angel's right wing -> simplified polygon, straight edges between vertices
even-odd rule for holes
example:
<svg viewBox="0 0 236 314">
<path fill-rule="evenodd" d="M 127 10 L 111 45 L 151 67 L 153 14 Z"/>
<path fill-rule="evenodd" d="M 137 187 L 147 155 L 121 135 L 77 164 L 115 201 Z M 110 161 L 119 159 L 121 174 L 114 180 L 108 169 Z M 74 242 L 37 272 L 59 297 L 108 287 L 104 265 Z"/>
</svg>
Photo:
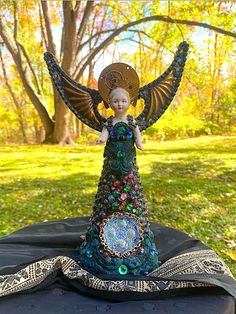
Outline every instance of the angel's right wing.
<svg viewBox="0 0 236 314">
<path fill-rule="evenodd" d="M 106 118 L 100 115 L 97 108 L 102 99 L 98 91 L 93 89 L 88 88 L 78 83 L 68 76 L 61 68 L 57 63 L 51 53 L 47 52 L 44 54 L 44 58 L 47 64 L 49 72 L 57 90 L 65 103 L 69 108 L 76 116 L 79 119 L 90 127 L 96 130 L 102 132 L 103 124 L 106 120 Z"/>
<path fill-rule="evenodd" d="M 188 50 L 188 44 L 184 41 L 179 45 L 173 61 L 167 70 L 158 78 L 152 82 L 146 85 L 139 89 L 139 97 L 145 100 L 144 108 L 140 115 L 136 118 L 136 122 L 140 130 L 144 130 L 150 126 L 158 120 L 169 106 L 171 102 L 175 95 L 181 80 L 182 74 L 184 67 Z"/>
</svg>

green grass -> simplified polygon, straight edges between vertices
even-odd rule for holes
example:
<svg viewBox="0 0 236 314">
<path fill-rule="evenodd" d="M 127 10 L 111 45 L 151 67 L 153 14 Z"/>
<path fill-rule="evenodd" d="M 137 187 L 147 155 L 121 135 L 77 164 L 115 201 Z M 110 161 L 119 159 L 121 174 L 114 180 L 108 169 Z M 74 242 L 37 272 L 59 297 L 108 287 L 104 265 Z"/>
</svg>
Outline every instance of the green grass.
<svg viewBox="0 0 236 314">
<path fill-rule="evenodd" d="M 199 239 L 212 248 L 225 260 L 232 272 L 236 275 L 236 255 L 235 251 L 236 245 L 235 237 L 236 233 L 235 223 L 236 219 L 236 137 L 227 137 L 217 136 L 165 142 L 149 142 L 144 144 L 145 152 L 138 152 L 138 162 L 144 190 L 151 220 L 182 230 Z M 27 225 L 47 220 L 86 215 L 90 215 L 103 161 L 102 157 L 103 147 L 79 145 L 75 147 L 43 146 L 34 145 L 30 146 L 0 146 L 0 235 L 4 235 Z"/>
</svg>

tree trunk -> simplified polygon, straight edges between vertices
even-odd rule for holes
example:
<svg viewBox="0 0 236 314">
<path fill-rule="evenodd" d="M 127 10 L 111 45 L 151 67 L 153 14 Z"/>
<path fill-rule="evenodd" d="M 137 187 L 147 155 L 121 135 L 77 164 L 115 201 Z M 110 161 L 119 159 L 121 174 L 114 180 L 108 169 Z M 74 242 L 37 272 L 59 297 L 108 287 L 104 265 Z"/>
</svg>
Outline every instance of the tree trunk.
<svg viewBox="0 0 236 314">
<path fill-rule="evenodd" d="M 18 102 L 16 98 L 14 101 L 15 102 L 16 110 L 18 115 L 18 119 L 20 127 L 20 130 L 22 134 L 23 140 L 23 141 L 25 144 L 28 143 L 28 139 L 25 124 L 26 126 L 22 112 L 22 107 Z"/>
<path fill-rule="evenodd" d="M 73 142 L 70 135 L 69 128 L 69 113 L 68 109 L 61 99 L 58 99 L 56 103 L 55 104 L 56 109 L 55 114 L 55 122 L 56 120 L 53 137 L 53 141 L 54 143 L 63 144 L 73 144 Z"/>
<path fill-rule="evenodd" d="M 19 46 L 14 40 L 13 36 L 9 33 L 0 20 L 0 34 L 13 58 L 24 87 L 27 94 L 38 113 L 44 127 L 45 131 L 45 139 L 47 140 L 52 137 L 54 127 L 53 122 L 48 113 L 44 104 L 42 95 L 39 95 L 36 91 L 32 82 L 30 78 L 29 71 L 27 64 L 23 62 L 21 52 Z"/>
<path fill-rule="evenodd" d="M 64 18 L 63 33 L 63 37 L 61 50 L 63 51 L 62 62 L 62 68 L 70 75 L 70 70 L 72 66 L 72 61 L 74 57 L 75 50 L 76 30 L 76 24 L 77 12 L 73 10 L 73 6 L 71 2 L 67 2 L 63 1 L 63 12 Z M 69 110 L 58 95 L 54 88 L 54 95 L 55 117 L 55 125 L 53 135 L 53 142 L 60 144 L 75 144 L 71 138 L 69 128 Z"/>
<path fill-rule="evenodd" d="M 81 135 L 81 126 L 82 122 L 78 119 L 76 119 L 76 136 L 79 138 Z"/>
<path fill-rule="evenodd" d="M 35 141 L 37 144 L 41 144 L 43 140 L 44 135 L 43 128 L 40 126 L 38 124 L 35 120 L 34 122 L 34 126 L 33 124 L 34 128 L 35 136 Z"/>
</svg>

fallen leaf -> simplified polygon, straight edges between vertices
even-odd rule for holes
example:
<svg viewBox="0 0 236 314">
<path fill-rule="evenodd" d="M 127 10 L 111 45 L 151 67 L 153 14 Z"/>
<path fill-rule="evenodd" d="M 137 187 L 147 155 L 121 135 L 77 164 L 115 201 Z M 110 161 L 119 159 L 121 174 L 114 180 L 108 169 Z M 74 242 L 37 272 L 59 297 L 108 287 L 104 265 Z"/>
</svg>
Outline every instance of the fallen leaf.
<svg viewBox="0 0 236 314">
<path fill-rule="evenodd" d="M 230 257 L 232 260 L 236 261 L 236 251 L 234 250 L 228 250 L 227 252 L 226 250 L 226 255 Z"/>
</svg>

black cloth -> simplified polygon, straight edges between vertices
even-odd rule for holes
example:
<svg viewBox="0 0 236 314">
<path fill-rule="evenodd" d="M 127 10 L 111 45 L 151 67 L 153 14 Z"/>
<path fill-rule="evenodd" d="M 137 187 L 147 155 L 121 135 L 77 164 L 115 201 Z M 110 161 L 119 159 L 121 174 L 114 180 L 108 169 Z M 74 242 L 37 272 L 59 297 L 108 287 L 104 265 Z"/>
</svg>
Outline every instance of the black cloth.
<svg viewBox="0 0 236 314">
<path fill-rule="evenodd" d="M 88 222 L 88 217 L 82 217 L 80 218 L 75 218 L 44 222 L 44 223 L 32 225 L 19 230 L 0 239 L 0 274 L 6 274 L 21 268 L 25 265 L 37 260 L 59 255 L 65 255 L 74 258 L 74 259 L 79 258 L 77 250 L 82 242 L 80 236 L 86 233 Z M 207 248 L 200 241 L 192 238 L 186 234 L 175 229 L 166 227 L 162 225 L 151 223 L 151 228 L 155 236 L 155 240 L 157 243 L 159 260 L 163 263 L 172 257 L 188 249 L 199 248 Z"/>
<path fill-rule="evenodd" d="M 223 288 L 213 288 L 189 289 L 186 297 L 184 290 L 180 293 L 170 294 L 166 293 L 153 295 L 147 294 L 139 300 L 132 301 L 131 293 L 118 294 L 117 298 L 110 297 L 108 292 L 101 291 L 91 292 L 88 287 L 83 287 L 78 281 L 65 278 L 60 270 L 51 274 L 40 284 L 30 289 L 6 296 L 0 298 L 0 313 L 20 314 L 53 313 L 57 314 L 83 312 L 88 313 L 101 312 L 124 313 L 132 312 L 141 313 L 151 312 L 164 313 L 186 313 L 233 314 L 235 309 L 234 299 Z M 0 239 L 0 282 L 3 275 L 15 273 L 33 262 L 57 256 L 67 256 L 75 260 L 79 260 L 78 248 L 82 242 L 81 235 L 85 234 L 88 222 L 88 217 L 83 217 L 47 222 L 29 226 Z M 177 230 L 156 224 L 151 224 L 151 228 L 154 233 L 159 251 L 159 258 L 162 264 L 174 256 L 190 250 L 207 249 L 201 242 Z M 228 286 L 235 282 L 228 281 Z M 137 298 L 134 293 L 133 299 Z"/>
<path fill-rule="evenodd" d="M 234 314 L 235 308 L 233 297 L 220 295 L 216 296 L 210 295 L 200 296 L 174 297 L 162 300 L 125 301 L 121 302 L 112 302 L 98 298 L 91 298 L 75 291 L 67 290 L 56 286 L 49 289 L 39 290 L 31 294 L 19 294 L 12 296 L 7 296 L 1 299 L 0 300 L 0 314 L 69 314 L 84 313 L 89 314 L 100 313 L 123 314 L 140 313 L 177 314 Z"/>
</svg>

